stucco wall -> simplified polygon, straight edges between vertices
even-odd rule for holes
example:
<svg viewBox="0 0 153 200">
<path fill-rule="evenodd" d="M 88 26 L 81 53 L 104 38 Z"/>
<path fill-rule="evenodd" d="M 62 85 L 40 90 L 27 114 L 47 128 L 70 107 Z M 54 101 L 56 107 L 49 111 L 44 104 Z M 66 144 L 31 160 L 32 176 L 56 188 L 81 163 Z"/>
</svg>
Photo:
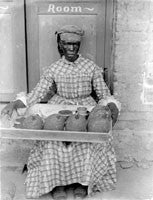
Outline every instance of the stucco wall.
<svg viewBox="0 0 153 200">
<path fill-rule="evenodd" d="M 114 70 L 114 82 L 115 93 L 119 98 L 122 103 L 122 110 L 128 112 L 153 111 L 153 92 L 152 95 L 152 105 L 147 105 L 143 103 L 144 96 L 143 95 L 143 88 L 144 82 L 143 80 L 144 74 L 149 76 L 149 74 L 153 81 L 153 39 L 152 35 L 153 31 L 153 0 L 125 0 L 121 1 L 116 1 L 114 12 L 114 59 L 113 57 L 114 63 L 113 62 Z"/>
<path fill-rule="evenodd" d="M 112 61 L 114 72 L 114 86 L 115 96 L 122 102 L 122 110 L 117 124 L 116 124 L 114 132 L 115 144 L 117 155 L 119 161 L 133 161 L 153 162 L 153 52 L 153 0 L 116 0 L 114 7 L 114 20 L 113 27 L 114 25 L 113 40 L 113 63 Z"/>
</svg>

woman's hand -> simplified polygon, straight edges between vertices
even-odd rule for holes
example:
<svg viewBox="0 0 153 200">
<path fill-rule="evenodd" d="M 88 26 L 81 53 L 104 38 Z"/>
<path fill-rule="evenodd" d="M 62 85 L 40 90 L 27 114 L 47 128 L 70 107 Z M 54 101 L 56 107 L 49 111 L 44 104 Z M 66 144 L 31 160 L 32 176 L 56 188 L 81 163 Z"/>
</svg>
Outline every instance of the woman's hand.
<svg viewBox="0 0 153 200">
<path fill-rule="evenodd" d="M 113 102 L 107 104 L 107 105 L 109 108 L 111 112 L 112 122 L 112 126 L 114 126 L 118 118 L 119 111 L 116 105 L 114 104 L 116 103 L 111 103 Z"/>
<path fill-rule="evenodd" d="M 2 109 L 1 114 L 4 115 L 8 115 L 10 118 L 12 115 L 13 111 L 19 108 L 24 108 L 25 107 L 24 103 L 20 100 L 17 100 L 8 104 Z"/>
</svg>

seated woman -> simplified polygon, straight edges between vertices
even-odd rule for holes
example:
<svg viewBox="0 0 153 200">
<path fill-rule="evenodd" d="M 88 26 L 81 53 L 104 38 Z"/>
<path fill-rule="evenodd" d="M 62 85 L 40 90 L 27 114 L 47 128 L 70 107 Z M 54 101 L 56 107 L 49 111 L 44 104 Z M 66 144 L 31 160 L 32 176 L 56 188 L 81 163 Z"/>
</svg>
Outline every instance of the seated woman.
<svg viewBox="0 0 153 200">
<path fill-rule="evenodd" d="M 27 198 L 37 198 L 44 194 L 51 192 L 54 199 L 67 199 L 66 186 L 72 185 L 75 198 L 83 198 L 87 195 L 91 195 L 95 192 L 100 191 L 100 192 L 113 189 L 116 182 L 116 168 L 115 164 L 116 160 L 114 149 L 110 140 L 101 144 L 84 142 L 73 142 L 67 145 L 61 141 L 37 141 L 30 153 L 27 166 L 28 168 L 28 174 L 25 182 Z M 108 88 L 103 79 L 103 70 L 92 61 L 82 56 L 78 53 L 80 47 L 81 39 L 84 33 L 82 29 L 76 26 L 70 25 L 66 25 L 56 32 L 58 48 L 61 58 L 57 61 L 49 66 L 42 76 L 39 82 L 33 90 L 29 94 L 21 95 L 13 102 L 9 104 L 3 109 L 2 113 L 11 115 L 14 109 L 31 106 L 41 101 L 53 86 L 54 82 L 57 88 L 56 92 L 48 102 L 51 104 L 71 104 L 95 106 L 98 103 L 93 99 L 91 95 L 93 87 L 97 95 L 99 104 L 108 105 L 112 113 L 113 124 L 116 122 L 119 110 L 119 104 L 110 93 Z"/>
</svg>

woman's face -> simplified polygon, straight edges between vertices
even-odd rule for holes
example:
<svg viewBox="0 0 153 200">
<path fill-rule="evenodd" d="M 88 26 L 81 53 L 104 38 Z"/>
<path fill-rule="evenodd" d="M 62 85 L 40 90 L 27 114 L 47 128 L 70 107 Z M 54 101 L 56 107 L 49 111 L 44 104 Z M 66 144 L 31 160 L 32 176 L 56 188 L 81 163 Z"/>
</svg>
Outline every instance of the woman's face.
<svg viewBox="0 0 153 200">
<path fill-rule="evenodd" d="M 67 60 L 71 62 L 74 62 L 78 57 L 78 53 L 80 46 L 80 42 L 68 42 L 60 40 L 60 47 L 63 52 L 64 55 L 66 59 Z"/>
</svg>

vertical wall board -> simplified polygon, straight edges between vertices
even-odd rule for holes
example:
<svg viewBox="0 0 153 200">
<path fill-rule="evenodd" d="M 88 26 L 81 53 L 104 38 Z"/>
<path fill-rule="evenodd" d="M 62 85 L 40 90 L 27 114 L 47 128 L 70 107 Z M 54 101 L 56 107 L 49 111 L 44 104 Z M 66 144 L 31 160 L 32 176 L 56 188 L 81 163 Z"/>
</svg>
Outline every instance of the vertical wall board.
<svg viewBox="0 0 153 200">
<path fill-rule="evenodd" d="M 104 59 L 105 77 L 107 84 L 110 89 L 110 90 L 113 95 L 113 64 L 112 60 L 114 59 L 112 54 L 113 50 L 113 20 L 114 4 L 114 0 L 106 0 L 106 15 L 105 32 L 105 51 L 104 49 L 105 54 Z"/>
<path fill-rule="evenodd" d="M 24 15 L 24 1 L 22 0 L 13 0 L 7 1 L 1 0 L 0 3 L 0 101 L 9 101 L 13 100 L 17 93 L 21 92 L 22 91 L 26 91 L 26 71 L 25 48 L 25 38 Z"/>
</svg>

